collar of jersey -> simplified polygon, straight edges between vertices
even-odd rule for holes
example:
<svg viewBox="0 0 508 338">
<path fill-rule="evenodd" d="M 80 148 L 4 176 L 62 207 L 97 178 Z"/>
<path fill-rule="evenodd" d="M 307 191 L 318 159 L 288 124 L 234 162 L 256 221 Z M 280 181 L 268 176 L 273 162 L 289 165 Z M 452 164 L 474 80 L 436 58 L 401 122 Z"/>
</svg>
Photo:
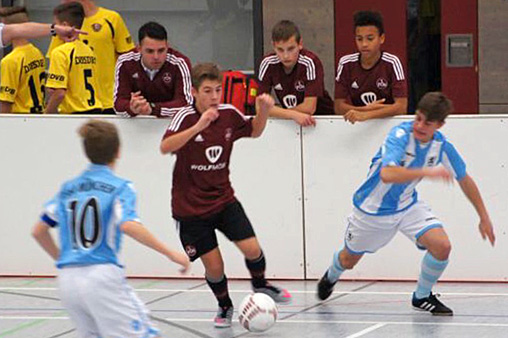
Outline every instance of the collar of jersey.
<svg viewBox="0 0 508 338">
<path fill-rule="evenodd" d="M 88 170 L 91 171 L 105 171 L 110 172 L 112 171 L 110 167 L 108 165 L 94 164 L 93 163 L 89 165 Z"/>
</svg>

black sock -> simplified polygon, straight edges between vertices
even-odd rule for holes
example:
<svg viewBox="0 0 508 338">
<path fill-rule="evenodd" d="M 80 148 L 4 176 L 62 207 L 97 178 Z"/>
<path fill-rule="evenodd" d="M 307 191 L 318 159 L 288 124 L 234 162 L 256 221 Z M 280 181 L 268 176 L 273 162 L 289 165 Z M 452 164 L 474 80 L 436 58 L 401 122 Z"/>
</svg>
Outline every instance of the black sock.
<svg viewBox="0 0 508 338">
<path fill-rule="evenodd" d="M 251 260 L 245 259 L 246 265 L 252 277 L 251 281 L 254 288 L 261 288 L 266 286 L 267 282 L 265 278 L 265 274 L 266 264 L 265 257 L 262 251 L 261 254 L 257 259 Z"/>
<path fill-rule="evenodd" d="M 215 280 L 210 280 L 209 277 L 206 277 L 207 284 L 208 284 L 218 301 L 219 307 L 223 308 L 232 306 L 232 302 L 229 296 L 227 282 L 227 278 L 224 274 L 221 279 Z"/>
</svg>

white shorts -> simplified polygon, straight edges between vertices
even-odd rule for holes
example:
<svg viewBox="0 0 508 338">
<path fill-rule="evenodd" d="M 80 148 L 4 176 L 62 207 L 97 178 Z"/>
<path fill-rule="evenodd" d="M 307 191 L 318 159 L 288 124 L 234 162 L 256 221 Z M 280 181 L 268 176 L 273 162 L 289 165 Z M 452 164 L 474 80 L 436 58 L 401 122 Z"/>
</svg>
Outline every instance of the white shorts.
<svg viewBox="0 0 508 338">
<path fill-rule="evenodd" d="M 355 208 L 352 213 L 347 219 L 348 223 L 345 234 L 345 246 L 349 252 L 356 254 L 373 253 L 388 244 L 398 231 L 401 232 L 412 241 L 421 249 L 426 249 L 418 245 L 417 241 L 424 233 L 433 228 L 443 228 L 441 221 L 431 212 L 431 209 L 423 202 L 419 201 L 406 210 L 392 215 L 379 216 L 369 215 Z"/>
<path fill-rule="evenodd" d="M 111 337 L 134 338 L 144 338 L 159 337 L 159 332 L 150 322 L 148 318 L 148 311 L 145 306 L 136 295 L 131 287 L 127 285 L 123 269 L 113 264 L 99 264 L 87 266 L 60 268 L 58 276 L 59 293 L 63 304 L 76 327 L 79 337 L 84 338 L 107 338 Z"/>
</svg>

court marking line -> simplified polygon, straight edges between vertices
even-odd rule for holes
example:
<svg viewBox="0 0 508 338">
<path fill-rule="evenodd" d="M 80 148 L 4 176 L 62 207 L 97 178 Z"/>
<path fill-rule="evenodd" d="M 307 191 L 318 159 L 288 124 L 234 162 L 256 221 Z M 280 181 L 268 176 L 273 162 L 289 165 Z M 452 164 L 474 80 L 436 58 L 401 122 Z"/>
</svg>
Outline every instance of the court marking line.
<svg viewBox="0 0 508 338">
<path fill-rule="evenodd" d="M 466 327 L 508 327 L 508 323 L 488 323 L 466 322 L 426 322 L 404 321 L 383 321 L 382 324 L 387 325 L 397 325 L 402 326 L 406 325 L 437 326 Z M 375 325 L 381 323 L 377 321 L 327 320 L 278 320 L 277 323 L 284 324 L 356 324 L 361 325 L 370 324 Z M 0 320 L 24 320 L 28 319 L 39 320 L 67 320 L 71 318 L 65 316 L 56 317 L 40 316 L 35 317 L 25 316 L 0 316 Z M 170 317 L 166 318 L 161 318 L 150 316 L 154 319 L 162 320 L 173 322 L 212 322 L 212 319 L 208 318 L 174 318 Z M 239 321 L 234 318 L 233 322 L 237 323 Z"/>
<path fill-rule="evenodd" d="M 350 335 L 344 338 L 357 338 L 365 335 L 366 334 L 367 334 L 387 325 L 387 323 L 378 323 L 376 324 L 371 326 L 365 329 L 354 334 Z"/>
<path fill-rule="evenodd" d="M 412 295 L 414 292 L 401 292 L 379 291 L 334 291 L 333 295 L 346 294 L 373 295 Z M 502 297 L 508 297 L 508 293 L 492 293 L 472 292 L 470 293 L 466 292 L 437 292 L 441 295 L 454 296 L 464 296 L 485 297 L 489 296 Z M 210 293 L 209 289 L 196 290 L 182 289 L 133 289 L 137 292 L 168 292 L 191 293 Z M 10 290 L 13 291 L 57 291 L 57 288 L 51 287 L 35 288 L 13 287 L 0 287 L 0 291 Z M 301 290 L 291 290 L 291 294 L 315 294 L 317 291 Z M 231 290 L 230 288 L 229 293 L 252 293 L 252 290 L 247 289 L 243 290 Z M 199 285 L 204 286 L 205 284 Z"/>
</svg>

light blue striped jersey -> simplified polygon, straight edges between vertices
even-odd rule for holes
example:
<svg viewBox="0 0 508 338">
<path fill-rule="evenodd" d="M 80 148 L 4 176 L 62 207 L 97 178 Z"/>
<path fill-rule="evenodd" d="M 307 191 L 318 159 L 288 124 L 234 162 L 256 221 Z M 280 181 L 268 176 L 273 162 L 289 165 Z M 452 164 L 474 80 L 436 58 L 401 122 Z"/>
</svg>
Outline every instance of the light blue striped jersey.
<svg viewBox="0 0 508 338">
<path fill-rule="evenodd" d="M 392 129 L 380 149 L 374 157 L 366 180 L 356 192 L 353 197 L 354 206 L 365 213 L 373 215 L 388 215 L 400 212 L 408 208 L 417 202 L 417 193 L 415 188 L 421 179 L 401 184 L 391 183 L 383 183 L 380 177 L 381 168 L 388 166 L 399 166 L 409 168 L 415 168 L 432 167 L 442 164 L 452 173 L 457 180 L 461 180 L 466 174 L 465 163 L 452 144 L 446 140 L 443 134 L 438 131 L 434 132 L 433 139 L 424 145 L 414 138 L 413 132 L 413 121 L 401 123 Z"/>
<path fill-rule="evenodd" d="M 118 256 L 121 244 L 121 232 L 118 226 L 127 221 L 139 221 L 136 211 L 136 195 L 133 187 L 130 182 L 115 175 L 108 166 L 91 164 L 81 175 L 65 183 L 55 197 L 45 205 L 41 220 L 53 227 L 58 226 L 60 241 L 60 256 L 57 262 L 57 267 L 112 263 L 121 267 Z"/>
</svg>

